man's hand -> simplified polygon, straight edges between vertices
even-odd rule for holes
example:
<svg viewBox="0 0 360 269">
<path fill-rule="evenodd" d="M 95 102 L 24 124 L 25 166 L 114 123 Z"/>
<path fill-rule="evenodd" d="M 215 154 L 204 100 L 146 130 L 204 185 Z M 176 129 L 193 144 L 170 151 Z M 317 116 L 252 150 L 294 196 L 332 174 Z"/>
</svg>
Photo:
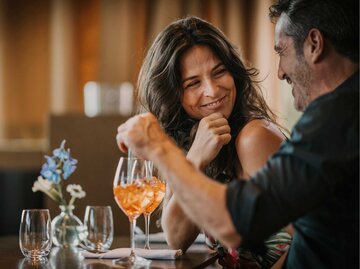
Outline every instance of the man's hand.
<svg viewBox="0 0 360 269">
<path fill-rule="evenodd" d="M 164 132 L 160 126 L 157 120 L 153 114 L 149 113 L 139 115 L 135 116 L 129 119 L 124 123 L 118 127 L 118 132 L 116 137 L 118 146 L 121 151 L 127 152 L 129 148 L 133 151 L 135 155 L 141 158 L 146 159 L 151 159 L 151 154 L 160 147 L 162 143 L 170 140 Z"/>
<path fill-rule="evenodd" d="M 231 130 L 227 120 L 221 113 L 215 113 L 203 118 L 199 123 L 198 129 L 193 143 L 186 157 L 195 164 L 198 168 L 202 169 L 212 161 L 218 154 L 222 147 L 230 142 L 231 138 L 230 130 Z"/>
</svg>

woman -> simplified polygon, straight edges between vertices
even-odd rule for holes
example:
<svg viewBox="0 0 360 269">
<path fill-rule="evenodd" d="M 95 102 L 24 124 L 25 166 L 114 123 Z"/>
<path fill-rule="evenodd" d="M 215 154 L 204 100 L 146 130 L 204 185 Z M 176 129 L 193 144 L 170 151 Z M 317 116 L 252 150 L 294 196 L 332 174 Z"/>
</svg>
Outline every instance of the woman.
<svg viewBox="0 0 360 269">
<path fill-rule="evenodd" d="M 186 153 L 189 160 L 208 175 L 224 183 L 237 178 L 247 179 L 257 170 L 263 166 L 270 155 L 274 153 L 285 138 L 275 122 L 274 115 L 267 106 L 258 88 L 254 79 L 258 72 L 255 68 L 245 68 L 236 49 L 219 29 L 207 22 L 195 17 L 189 17 L 174 22 L 164 29 L 155 39 L 146 56 L 138 80 L 139 99 L 142 111 L 150 111 L 156 116 L 164 129 Z M 173 248 L 186 250 L 193 242 L 200 231 L 186 216 L 177 203 L 176 198 L 171 192 L 171 186 L 169 186 L 162 214 L 162 227 L 166 235 L 168 244 Z M 214 240 L 210 243 L 223 255 L 222 264 L 229 268 L 236 268 L 239 264 L 238 252 L 242 255 L 240 260 L 250 259 L 253 263 L 266 268 L 282 255 L 291 240 L 287 233 L 284 238 L 285 244 L 273 249 L 279 253 L 270 252 L 274 256 L 269 259 L 243 250 L 229 252 Z"/>
</svg>

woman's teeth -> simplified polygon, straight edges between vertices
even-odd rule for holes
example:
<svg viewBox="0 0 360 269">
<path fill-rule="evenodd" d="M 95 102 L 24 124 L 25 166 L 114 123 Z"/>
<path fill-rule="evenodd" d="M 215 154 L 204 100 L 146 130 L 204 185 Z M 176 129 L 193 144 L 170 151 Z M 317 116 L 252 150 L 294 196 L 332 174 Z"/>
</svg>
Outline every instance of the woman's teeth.
<svg viewBox="0 0 360 269">
<path fill-rule="evenodd" d="M 225 97 L 221 98 L 214 102 L 204 105 L 204 106 L 209 107 L 211 107 L 219 105 L 224 98 Z"/>
</svg>

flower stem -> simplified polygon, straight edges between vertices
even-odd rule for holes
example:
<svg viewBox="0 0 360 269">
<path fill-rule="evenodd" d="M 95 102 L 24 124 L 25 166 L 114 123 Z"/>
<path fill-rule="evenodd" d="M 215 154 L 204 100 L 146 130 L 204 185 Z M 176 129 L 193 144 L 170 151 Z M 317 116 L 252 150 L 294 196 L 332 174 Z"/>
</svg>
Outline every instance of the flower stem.
<svg viewBox="0 0 360 269">
<path fill-rule="evenodd" d="M 63 196 L 62 189 L 62 184 L 60 183 L 61 184 L 57 184 L 55 185 L 59 195 L 60 200 L 60 204 L 65 205 L 66 205 L 66 202 Z"/>
<path fill-rule="evenodd" d="M 69 207 L 71 204 L 72 206 L 74 202 L 76 198 L 77 197 L 72 196 L 69 202 Z"/>
</svg>

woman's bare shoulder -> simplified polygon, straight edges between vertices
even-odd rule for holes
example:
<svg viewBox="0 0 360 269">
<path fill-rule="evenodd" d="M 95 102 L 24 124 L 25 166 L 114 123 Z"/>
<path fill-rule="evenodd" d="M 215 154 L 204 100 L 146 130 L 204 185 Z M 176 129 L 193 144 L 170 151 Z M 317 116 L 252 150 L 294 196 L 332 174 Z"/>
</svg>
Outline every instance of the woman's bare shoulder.
<svg viewBox="0 0 360 269">
<path fill-rule="evenodd" d="M 278 150 L 280 145 L 285 139 L 285 137 L 282 133 L 277 125 L 271 122 L 264 119 L 255 119 L 248 122 L 242 129 L 238 135 L 235 143 L 238 156 L 244 171 L 250 175 L 256 170 L 265 164 L 266 160 L 274 153 Z"/>
<path fill-rule="evenodd" d="M 256 119 L 249 121 L 242 129 L 239 133 L 239 134 L 237 138 L 238 141 L 244 140 L 246 142 L 250 142 L 254 140 L 256 140 L 254 142 L 258 141 L 259 140 L 266 140 L 268 139 L 273 140 L 273 139 L 277 140 L 281 140 L 281 141 L 285 139 L 285 137 L 276 124 L 265 119 Z"/>
</svg>

